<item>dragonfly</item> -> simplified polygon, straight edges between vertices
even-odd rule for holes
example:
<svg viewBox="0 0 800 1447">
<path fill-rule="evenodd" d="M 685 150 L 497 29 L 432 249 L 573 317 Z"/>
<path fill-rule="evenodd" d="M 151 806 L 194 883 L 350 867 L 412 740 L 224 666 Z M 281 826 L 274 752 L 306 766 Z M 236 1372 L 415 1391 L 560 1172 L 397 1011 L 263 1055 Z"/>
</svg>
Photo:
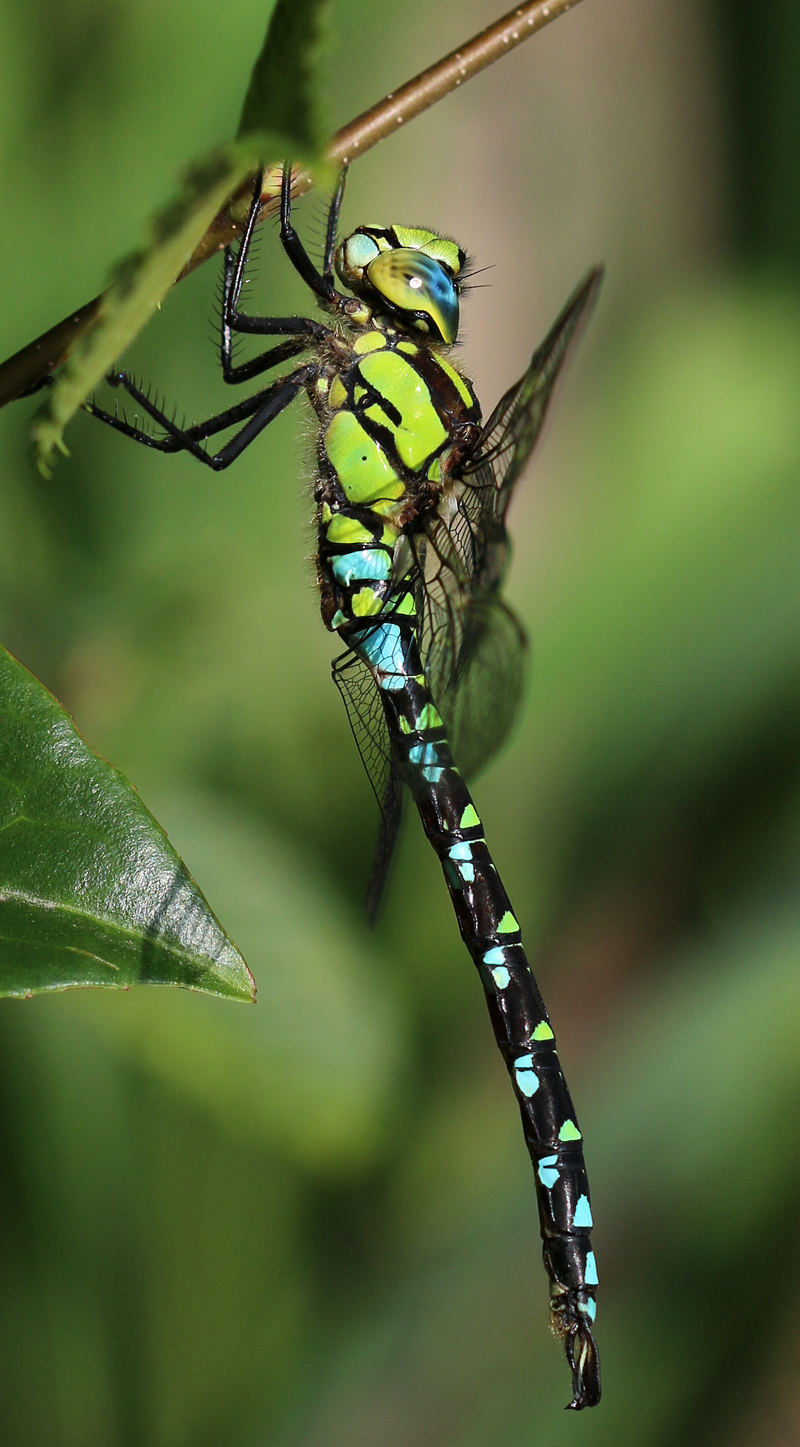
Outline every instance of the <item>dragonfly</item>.
<svg viewBox="0 0 800 1447">
<path fill-rule="evenodd" d="M 260 175 L 238 248 L 224 250 L 220 350 L 224 382 L 241 385 L 297 358 L 294 368 L 234 405 L 194 426 L 179 426 L 125 370 L 114 371 L 106 380 L 131 398 L 153 423 L 87 402 L 86 410 L 130 439 L 164 453 L 187 452 L 215 471 L 226 469 L 304 391 L 318 420 L 314 490 L 318 540 L 316 564 L 323 622 L 345 648 L 331 666 L 380 809 L 380 827 L 366 904 L 373 919 L 383 893 L 406 794 L 410 794 L 441 865 L 460 931 L 483 985 L 494 1035 L 509 1074 L 533 1168 L 553 1330 L 563 1342 L 572 1376 L 572 1410 L 595 1405 L 601 1396 L 600 1362 L 593 1333 L 598 1275 L 590 1234 L 593 1223 L 581 1132 L 557 1053 L 554 1031 L 524 949 L 520 926 L 490 853 L 481 820 L 465 781 L 487 763 L 508 737 L 522 694 L 526 638 L 521 624 L 501 596 L 510 547 L 505 520 L 511 499 L 540 432 L 557 377 L 598 293 L 603 268 L 591 269 L 561 311 L 521 379 L 505 393 L 485 423 L 473 387 L 454 355 L 469 259 L 455 241 L 431 231 L 398 225 L 364 225 L 337 240 L 346 173 L 341 174 L 328 211 L 321 270 L 310 257 L 291 220 L 291 165 L 284 165 L 279 237 L 285 253 L 327 318 L 254 316 L 239 309 L 248 258 L 261 207 Z M 233 339 L 241 334 L 276 339 L 256 357 L 236 365 Z M 208 440 L 236 428 L 216 453 Z"/>
</svg>

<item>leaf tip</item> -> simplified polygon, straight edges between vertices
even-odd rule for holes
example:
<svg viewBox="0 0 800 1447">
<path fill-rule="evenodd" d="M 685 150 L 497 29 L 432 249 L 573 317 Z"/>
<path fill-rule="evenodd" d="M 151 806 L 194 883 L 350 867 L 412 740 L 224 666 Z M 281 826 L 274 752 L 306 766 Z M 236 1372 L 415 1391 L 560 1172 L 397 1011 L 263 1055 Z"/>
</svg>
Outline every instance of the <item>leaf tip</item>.
<svg viewBox="0 0 800 1447">
<path fill-rule="evenodd" d="M 57 450 L 64 456 L 70 456 L 69 450 L 64 440 L 62 428 L 45 413 L 40 416 L 31 429 L 31 437 L 34 449 L 34 458 L 36 466 L 41 475 L 48 481 L 52 479 L 55 459 L 54 455 Z"/>
<path fill-rule="evenodd" d="M 244 1002 L 255 1005 L 257 1002 L 257 985 L 255 979 L 245 961 L 241 960 L 244 966 L 245 975 L 245 979 L 244 983 L 245 991 L 242 996 Z"/>
</svg>

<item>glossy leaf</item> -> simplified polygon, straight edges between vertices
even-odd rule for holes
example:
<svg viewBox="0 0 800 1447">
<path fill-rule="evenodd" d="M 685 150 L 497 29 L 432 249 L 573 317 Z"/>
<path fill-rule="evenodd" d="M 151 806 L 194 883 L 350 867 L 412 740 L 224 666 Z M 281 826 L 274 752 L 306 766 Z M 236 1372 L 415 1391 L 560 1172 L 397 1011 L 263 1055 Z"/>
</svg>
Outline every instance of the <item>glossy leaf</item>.
<svg viewBox="0 0 800 1447">
<path fill-rule="evenodd" d="M 126 779 L 90 749 L 60 705 L 21 663 L 0 649 L 0 995 L 20 995 L 78 985 L 124 987 L 138 983 L 180 985 L 242 1000 L 254 999 L 254 983 L 242 957 L 227 938 L 169 841 Z"/>
</svg>

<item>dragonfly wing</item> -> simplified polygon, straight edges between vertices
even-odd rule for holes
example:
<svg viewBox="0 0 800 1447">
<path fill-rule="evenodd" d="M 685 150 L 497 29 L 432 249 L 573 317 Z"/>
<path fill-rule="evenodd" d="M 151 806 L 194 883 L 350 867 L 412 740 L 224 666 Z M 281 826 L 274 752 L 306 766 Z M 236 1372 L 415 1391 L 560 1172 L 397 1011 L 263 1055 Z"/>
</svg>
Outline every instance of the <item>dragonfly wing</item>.
<svg viewBox="0 0 800 1447">
<path fill-rule="evenodd" d="M 395 761 L 381 697 L 373 676 L 367 665 L 351 653 L 333 663 L 333 678 L 344 700 L 351 728 L 363 763 L 380 808 L 381 821 L 366 898 L 366 908 L 370 923 L 375 920 L 384 889 L 401 821 L 403 797 L 403 782 Z"/>
<path fill-rule="evenodd" d="M 381 806 L 381 819 L 365 901 L 366 914 L 370 924 L 374 924 L 383 896 L 401 824 L 404 793 L 404 787 L 398 771 L 392 768 Z"/>
<path fill-rule="evenodd" d="M 466 779 L 470 779 L 483 769 L 504 744 L 512 728 L 523 694 L 527 641 L 522 625 L 512 611 L 496 594 L 485 591 L 473 595 L 459 619 L 459 645 L 454 667 L 450 667 L 451 647 L 430 649 L 428 672 L 430 687 L 446 726 L 456 762 Z"/>
<path fill-rule="evenodd" d="M 492 588 L 499 585 L 506 557 L 505 518 L 514 487 L 537 441 L 557 378 L 598 294 L 603 276 L 603 268 L 594 268 L 583 280 L 568 301 L 544 340 L 534 353 L 529 368 L 520 380 L 503 396 L 477 439 L 471 456 L 463 466 L 463 477 L 467 486 L 464 502 L 468 512 L 474 514 L 477 553 L 476 580 L 480 586 Z"/>
<path fill-rule="evenodd" d="M 527 641 L 521 623 L 500 597 L 499 590 L 509 544 L 503 527 L 490 543 L 471 489 L 466 490 L 447 524 L 440 517 L 431 525 L 427 541 L 424 628 L 426 677 L 433 698 L 445 723 L 456 762 L 467 780 L 483 769 L 508 738 L 522 697 Z M 494 586 L 480 586 L 475 569 L 486 575 L 490 548 Z"/>
<path fill-rule="evenodd" d="M 526 643 L 521 624 L 498 597 L 510 552 L 505 517 L 514 487 L 537 440 L 558 375 L 601 285 L 602 271 L 598 268 L 587 274 L 532 357 L 528 370 L 497 404 L 427 531 L 425 565 L 425 630 L 427 675 L 434 699 L 447 724 L 456 759 L 467 778 L 484 766 L 507 738 L 521 699 Z"/>
</svg>

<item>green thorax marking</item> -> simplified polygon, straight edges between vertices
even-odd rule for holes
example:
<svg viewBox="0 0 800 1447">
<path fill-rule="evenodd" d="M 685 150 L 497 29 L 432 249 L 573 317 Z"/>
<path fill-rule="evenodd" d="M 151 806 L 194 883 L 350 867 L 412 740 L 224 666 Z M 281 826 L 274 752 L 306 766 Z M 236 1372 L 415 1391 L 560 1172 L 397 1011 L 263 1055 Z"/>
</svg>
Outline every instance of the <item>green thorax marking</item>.
<svg viewBox="0 0 800 1447">
<path fill-rule="evenodd" d="M 331 381 L 329 406 L 335 411 L 322 436 L 322 446 L 349 504 L 363 506 L 399 503 L 416 474 L 438 478 L 438 459 L 462 421 L 476 422 L 480 415 L 472 389 L 451 364 L 432 349 L 376 325 L 357 335 L 345 370 Z"/>
<path fill-rule="evenodd" d="M 399 423 L 393 422 L 391 414 L 378 404 L 366 408 L 366 415 L 392 432 L 396 451 L 403 464 L 412 471 L 418 471 L 447 439 L 447 433 L 433 404 L 429 387 L 414 369 L 411 359 L 397 352 L 388 350 L 370 352 L 360 363 L 358 369 L 363 380 L 400 415 Z"/>
<path fill-rule="evenodd" d="M 364 506 L 372 504 L 382 499 L 399 499 L 405 491 L 405 486 L 392 466 L 385 450 L 367 432 L 353 411 L 343 409 L 335 414 L 325 432 L 324 441 L 325 450 L 349 502 Z"/>
</svg>

